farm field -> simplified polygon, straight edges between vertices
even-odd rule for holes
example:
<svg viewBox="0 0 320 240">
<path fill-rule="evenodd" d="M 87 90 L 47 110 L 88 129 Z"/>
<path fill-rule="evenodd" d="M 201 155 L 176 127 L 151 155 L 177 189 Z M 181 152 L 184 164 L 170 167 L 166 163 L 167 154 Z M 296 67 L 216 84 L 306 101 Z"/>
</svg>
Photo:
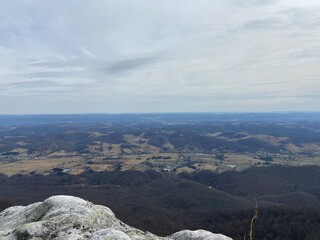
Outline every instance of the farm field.
<svg viewBox="0 0 320 240">
<path fill-rule="evenodd" d="M 16 174 L 48 174 L 55 171 L 72 174 L 78 174 L 90 169 L 94 171 L 120 171 L 135 170 L 139 171 L 154 170 L 160 172 L 168 172 L 177 173 L 207 170 L 219 173 L 230 170 L 242 171 L 252 166 L 264 167 L 272 165 L 298 166 L 313 165 L 320 165 L 320 123 L 316 121 L 305 120 L 293 121 L 275 119 L 271 121 L 262 120 L 260 115 L 257 115 L 256 120 L 246 119 L 246 115 L 241 118 L 234 119 L 229 116 L 226 121 L 209 119 L 205 115 L 202 119 L 183 115 L 179 118 L 169 115 L 165 118 L 145 119 L 140 116 L 129 120 L 125 117 L 115 120 L 111 119 L 103 121 L 90 122 L 90 118 L 82 122 L 54 122 L 47 124 L 25 122 L 21 124 L 16 123 L 0 125 L 0 172 L 9 176 Z"/>
</svg>

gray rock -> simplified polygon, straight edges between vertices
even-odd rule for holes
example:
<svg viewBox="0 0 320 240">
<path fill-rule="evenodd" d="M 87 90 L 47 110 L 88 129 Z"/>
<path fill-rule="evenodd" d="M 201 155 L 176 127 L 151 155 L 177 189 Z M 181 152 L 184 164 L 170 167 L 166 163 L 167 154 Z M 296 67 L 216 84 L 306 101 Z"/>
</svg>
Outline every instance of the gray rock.
<svg viewBox="0 0 320 240">
<path fill-rule="evenodd" d="M 231 240 L 229 238 L 219 234 L 214 234 L 203 230 L 191 231 L 185 230 L 174 234 L 168 237 L 159 237 L 151 233 L 142 231 L 129 226 L 116 218 L 114 214 L 109 208 L 102 206 L 93 204 L 80 198 L 69 196 L 53 196 L 42 202 L 32 204 L 25 207 L 19 206 L 9 208 L 0 213 L 0 240 L 16 240 L 20 239 L 27 240 L 39 240 L 43 239 L 50 240 L 83 240 L 81 239 L 95 240 L 186 240 L 190 239 L 195 240 Z"/>
<path fill-rule="evenodd" d="M 186 230 L 182 230 L 184 231 L 180 231 L 170 236 L 172 239 L 177 240 L 232 240 L 232 239 L 223 235 L 219 234 L 214 234 L 208 231 L 204 230 L 198 230 L 194 231 Z"/>
<path fill-rule="evenodd" d="M 90 240 L 105 240 L 109 239 L 120 240 L 130 240 L 130 238 L 124 233 L 118 230 L 113 229 L 111 228 L 107 228 L 109 229 L 104 229 L 96 232 L 91 236 Z"/>
</svg>

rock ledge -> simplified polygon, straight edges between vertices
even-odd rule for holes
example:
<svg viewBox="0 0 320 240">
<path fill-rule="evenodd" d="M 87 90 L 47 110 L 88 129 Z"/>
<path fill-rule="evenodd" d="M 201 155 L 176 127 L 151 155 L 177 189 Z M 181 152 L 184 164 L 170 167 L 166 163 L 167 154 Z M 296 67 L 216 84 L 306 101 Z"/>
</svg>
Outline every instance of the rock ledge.
<svg viewBox="0 0 320 240">
<path fill-rule="evenodd" d="M 221 234 L 216 234 L 203 230 L 198 230 L 194 231 L 184 230 L 173 234 L 167 237 L 160 237 L 148 232 L 144 232 L 129 226 L 116 218 L 113 212 L 107 207 L 93 204 L 80 198 L 69 196 L 53 196 L 42 202 L 32 204 L 24 207 L 20 206 L 11 207 L 0 213 L 0 240 L 39 240 L 43 239 L 50 240 L 81 240 L 83 239 L 94 240 L 165 240 L 233 240 Z"/>
</svg>

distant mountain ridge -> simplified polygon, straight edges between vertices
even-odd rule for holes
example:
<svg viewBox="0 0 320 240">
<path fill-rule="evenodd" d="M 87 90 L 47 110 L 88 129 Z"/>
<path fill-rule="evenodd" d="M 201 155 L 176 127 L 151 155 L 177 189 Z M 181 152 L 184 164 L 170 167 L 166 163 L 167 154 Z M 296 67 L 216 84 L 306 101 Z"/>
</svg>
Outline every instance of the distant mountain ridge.
<svg viewBox="0 0 320 240">
<path fill-rule="evenodd" d="M 240 112 L 238 113 L 133 113 L 111 114 L 55 114 L 29 115 L 0 115 L 0 126 L 14 126 L 29 125 L 46 124 L 69 123 L 107 123 L 105 122 L 114 123 L 119 123 L 150 122 L 154 121 L 155 122 L 161 121 L 170 122 L 190 122 L 227 121 L 265 121 L 269 122 L 288 121 L 320 121 L 320 112 L 270 112 L 252 113 Z"/>
</svg>

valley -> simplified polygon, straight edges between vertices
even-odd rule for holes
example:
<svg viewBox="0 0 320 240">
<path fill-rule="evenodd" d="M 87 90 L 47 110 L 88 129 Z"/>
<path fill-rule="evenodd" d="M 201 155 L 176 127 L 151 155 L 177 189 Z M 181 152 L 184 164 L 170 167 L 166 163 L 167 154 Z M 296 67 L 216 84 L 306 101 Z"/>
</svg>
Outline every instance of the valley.
<svg viewBox="0 0 320 240">
<path fill-rule="evenodd" d="M 192 172 L 207 170 L 219 173 L 230 170 L 241 171 L 252 166 L 286 165 L 291 166 L 320 165 L 320 122 L 308 121 L 265 121 L 258 119 L 248 120 L 244 119 L 236 120 L 232 118 L 226 121 L 216 120 L 198 119 L 185 119 L 182 114 L 181 119 L 152 119 L 135 119 L 121 122 L 113 120 L 94 122 L 61 122 L 46 124 L 28 124 L 22 125 L 0 126 L 0 172 L 10 176 L 16 174 L 48 174 L 55 171 L 67 172 L 71 174 L 79 174 L 88 169 L 95 171 L 119 171 L 134 170 L 141 171 L 152 170 L 160 172 L 171 172 L 175 173 Z"/>
<path fill-rule="evenodd" d="M 320 203 L 320 122 L 317 114 L 269 114 L 164 114 L 110 115 L 0 116 L 0 211 L 12 205 L 25 205 L 43 200 L 53 195 L 70 195 L 80 197 L 99 204 L 111 207 L 117 216 L 127 223 L 137 228 L 164 236 L 183 229 L 204 229 L 225 234 L 236 240 L 242 240 L 249 233 L 249 225 L 256 202 L 260 213 L 254 225 L 254 232 L 256 239 L 267 240 L 319 239 L 320 235 L 319 229 Z"/>
</svg>

